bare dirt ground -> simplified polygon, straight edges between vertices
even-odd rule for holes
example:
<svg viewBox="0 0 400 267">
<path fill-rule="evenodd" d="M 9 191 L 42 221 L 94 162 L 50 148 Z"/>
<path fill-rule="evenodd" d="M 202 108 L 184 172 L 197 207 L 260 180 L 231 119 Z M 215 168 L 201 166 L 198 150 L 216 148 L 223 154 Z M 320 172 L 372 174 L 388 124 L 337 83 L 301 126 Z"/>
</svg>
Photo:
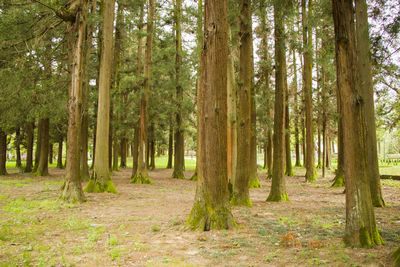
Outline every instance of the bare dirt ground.
<svg viewBox="0 0 400 267">
<path fill-rule="evenodd" d="M 400 243 L 400 182 L 384 183 L 383 189 L 387 207 L 376 209 L 378 227 L 386 245 L 370 249 L 359 249 L 345 248 L 342 241 L 345 217 L 343 188 L 330 188 L 332 174 L 313 183 L 305 183 L 301 176 L 287 178 L 287 189 L 291 201 L 286 203 L 266 203 L 271 182 L 260 172 L 261 189 L 251 189 L 252 207 L 233 207 L 232 211 L 238 226 L 236 230 L 201 232 L 188 230 L 185 225 L 192 205 L 196 183 L 191 181 L 171 179 L 171 170 L 160 169 L 149 173 L 155 185 L 142 185 L 130 184 L 131 169 L 122 169 L 111 177 L 120 194 L 86 194 L 88 202 L 72 205 L 57 201 L 64 171 L 50 169 L 51 176 L 42 178 L 16 173 L 0 178 L 0 266 L 308 266 L 313 265 L 336 266 L 393 266 L 390 254 Z M 186 177 L 190 177 L 193 171 L 186 171 Z M 296 169 L 297 174 L 303 169 Z"/>
</svg>

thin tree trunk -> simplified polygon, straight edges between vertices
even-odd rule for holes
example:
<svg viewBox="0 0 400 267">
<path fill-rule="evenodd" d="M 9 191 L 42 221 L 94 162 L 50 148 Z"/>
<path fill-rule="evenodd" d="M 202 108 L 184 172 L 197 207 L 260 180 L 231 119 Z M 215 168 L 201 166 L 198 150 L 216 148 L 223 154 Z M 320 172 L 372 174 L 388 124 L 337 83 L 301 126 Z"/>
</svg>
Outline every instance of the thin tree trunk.
<svg viewBox="0 0 400 267">
<path fill-rule="evenodd" d="M 294 105 L 294 111 L 295 115 L 294 119 L 295 137 L 295 150 L 296 160 L 295 164 L 296 168 L 301 166 L 300 153 L 300 148 L 299 127 L 299 116 L 298 97 L 298 93 L 297 68 L 296 51 L 294 47 L 293 49 L 293 74 L 294 72 L 293 85 Z"/>
<path fill-rule="evenodd" d="M 117 192 L 110 178 L 109 157 L 110 108 L 110 90 L 112 65 L 113 33 L 113 29 L 115 0 L 108 1 L 104 1 L 103 18 L 103 34 L 100 65 L 99 84 L 98 113 L 97 118 L 96 141 L 96 159 L 92 175 L 85 189 L 86 192 L 104 192 L 117 193 Z"/>
<path fill-rule="evenodd" d="M 285 127 L 285 80 L 284 74 L 285 46 L 284 10 L 287 2 L 280 0 L 274 0 L 274 25 L 275 29 L 274 33 L 275 37 L 275 60 L 276 64 L 275 77 L 275 101 L 274 116 L 273 155 L 272 183 L 270 192 L 267 201 L 290 201 L 286 192 L 286 185 L 284 173 L 284 161 L 285 133 L 284 135 Z"/>
<path fill-rule="evenodd" d="M 152 46 L 153 35 L 154 13 L 154 0 L 148 0 L 148 7 L 147 26 L 146 49 L 145 55 L 144 74 L 144 93 L 141 99 L 140 110 L 140 130 L 139 145 L 138 166 L 136 174 L 132 178 L 130 183 L 145 183 L 147 184 L 152 182 L 148 174 L 146 158 L 148 152 L 146 149 L 148 125 L 148 108 L 151 73 Z"/>
<path fill-rule="evenodd" d="M 154 170 L 155 168 L 155 144 L 154 127 L 154 123 L 152 123 L 150 127 L 150 146 L 149 150 L 150 154 L 150 161 L 149 168 L 150 170 Z"/>
<path fill-rule="evenodd" d="M 112 161 L 112 169 L 113 171 L 117 171 L 119 170 L 119 166 L 120 144 L 118 141 L 118 139 L 115 135 L 114 137 L 115 137 L 113 142 L 113 146 Z"/>
<path fill-rule="evenodd" d="M 128 150 L 127 141 L 126 137 L 123 137 L 121 140 L 121 146 L 120 150 L 121 154 L 121 161 L 120 166 L 121 168 L 125 168 L 127 167 L 126 162 L 127 162 L 127 158 Z"/>
<path fill-rule="evenodd" d="M 291 159 L 291 141 L 290 124 L 289 103 L 289 90 L 287 82 L 287 68 L 286 57 L 286 53 L 284 54 L 283 69 L 284 73 L 285 95 L 285 175 L 288 176 L 293 176 L 293 171 Z"/>
<path fill-rule="evenodd" d="M 337 83 L 339 90 L 341 113 L 343 126 L 344 154 L 345 157 L 344 166 L 346 181 L 346 223 L 344 240 L 348 246 L 365 247 L 370 247 L 384 243 L 378 232 L 376 224 L 374 210 L 371 198 L 370 186 L 370 182 L 368 178 L 368 155 L 365 149 L 367 145 L 366 122 L 364 116 L 365 102 L 361 93 L 360 83 L 357 81 L 358 63 L 357 61 L 353 4 L 353 0 L 342 0 L 338 1 L 332 1 L 335 31 L 337 73 Z"/>
<path fill-rule="evenodd" d="M 49 164 L 53 164 L 53 150 L 54 144 L 52 143 L 50 144 L 49 145 L 49 158 L 48 160 Z"/>
<path fill-rule="evenodd" d="M 39 120 L 42 122 L 38 124 L 42 127 L 41 131 L 41 135 L 40 158 L 36 172 L 36 175 L 41 176 L 45 176 L 49 174 L 48 171 L 48 165 L 49 145 L 49 126 L 50 121 L 49 118 L 44 118 Z"/>
<path fill-rule="evenodd" d="M 32 172 L 33 162 L 33 153 L 34 133 L 34 122 L 28 122 L 26 125 L 25 132 L 26 130 L 27 146 L 27 153 L 26 164 L 24 172 Z"/>
<path fill-rule="evenodd" d="M 305 124 L 306 132 L 306 173 L 305 177 L 307 182 L 316 181 L 316 171 L 314 165 L 314 147 L 313 128 L 313 124 L 312 117 L 313 119 L 312 96 L 312 42 L 312 28 L 308 20 L 309 16 L 311 19 L 312 9 L 312 0 L 308 0 L 308 11 L 306 11 L 306 0 L 302 0 L 302 16 L 303 32 L 304 60 L 303 83 L 303 88 L 304 92 L 305 102 L 306 126 Z"/>
<path fill-rule="evenodd" d="M 173 149 L 174 145 L 173 143 L 174 138 L 172 122 L 169 129 L 169 135 L 168 152 L 168 156 L 167 169 L 171 169 L 172 168 L 173 156 Z"/>
<path fill-rule="evenodd" d="M 181 0 L 174 0 L 175 7 L 174 11 L 175 19 L 175 30 L 176 52 L 175 67 L 176 99 L 177 106 L 176 123 L 175 137 L 174 162 L 174 170 L 172 176 L 174 178 L 182 179 L 185 178 L 183 173 L 184 169 L 184 133 L 182 121 L 182 115 L 183 89 L 180 83 L 180 77 L 182 61 L 182 51 L 181 28 Z"/>
<path fill-rule="evenodd" d="M 32 171 L 34 173 L 36 173 L 39 163 L 40 157 L 41 146 L 42 136 L 42 130 L 43 128 L 41 124 L 42 124 L 42 122 L 39 118 L 37 129 L 37 134 L 36 147 L 35 154 L 34 167 Z"/>
<path fill-rule="evenodd" d="M 16 131 L 15 143 L 16 157 L 16 168 L 20 169 L 22 167 L 21 158 L 20 145 L 21 141 L 20 128 L 19 126 Z"/>
<path fill-rule="evenodd" d="M 321 160 L 323 156 L 322 156 L 321 135 L 321 129 L 319 125 L 317 127 L 317 147 L 318 145 L 317 155 L 318 159 L 317 160 L 317 168 L 321 168 L 322 166 Z"/>
<path fill-rule="evenodd" d="M 199 152 L 197 165 L 198 171 L 198 180 L 194 202 L 188 222 L 192 229 L 197 229 L 205 231 L 213 229 L 229 229 L 236 225 L 233 219 L 229 202 L 229 196 L 227 176 L 227 75 L 228 40 L 227 0 L 205 0 L 203 47 L 201 62 L 201 76 L 198 101 L 199 111 L 200 116 L 198 128 L 198 138 L 200 139 L 198 151 Z"/>
<path fill-rule="evenodd" d="M 251 4 L 249 0 L 240 0 L 240 66 L 238 86 L 238 109 L 237 118 L 238 122 L 237 127 L 237 153 L 236 176 L 233 185 L 233 193 L 231 201 L 231 205 L 246 206 L 252 206 L 249 194 L 250 168 L 251 128 L 251 88 L 252 84 L 251 61 L 251 44 L 252 46 L 251 37 Z"/>
<path fill-rule="evenodd" d="M 134 132 L 134 138 L 132 148 L 132 156 L 133 160 L 132 171 L 132 175 L 135 174 L 136 174 L 138 166 L 138 151 L 139 141 L 139 137 L 140 131 L 139 124 L 138 121 L 135 125 Z"/>
<path fill-rule="evenodd" d="M 356 21 L 356 32 L 358 60 L 358 70 L 361 92 L 360 92 L 365 102 L 364 115 L 366 127 L 366 136 L 368 145 L 366 148 L 368 177 L 370 185 L 371 194 L 373 205 L 376 207 L 383 207 L 385 204 L 382 193 L 381 188 L 378 162 L 377 149 L 374 101 L 374 93 L 372 77 L 372 73 L 370 49 L 369 29 L 368 20 L 368 13 L 367 15 L 368 8 L 366 0 L 355 1 Z"/>
<path fill-rule="evenodd" d="M 84 51 L 83 51 L 86 27 L 87 3 L 86 1 L 79 1 L 80 7 L 76 13 L 75 22 L 70 27 L 70 36 L 74 39 L 71 72 L 71 84 L 69 96 L 68 115 L 69 115 L 68 124 L 67 139 L 68 143 L 67 148 L 66 171 L 65 181 L 60 199 L 70 202 L 81 202 L 85 201 L 85 197 L 82 188 L 80 176 L 80 134 L 82 110 L 81 111 L 82 99 L 82 75 Z"/>
<path fill-rule="evenodd" d="M 0 129 L 0 175 L 6 175 L 8 174 L 6 170 L 7 151 L 7 136 L 5 132 Z"/>
<path fill-rule="evenodd" d="M 57 164 L 57 168 L 62 169 L 63 169 L 63 139 L 61 136 L 58 142 L 58 151 Z"/>
</svg>

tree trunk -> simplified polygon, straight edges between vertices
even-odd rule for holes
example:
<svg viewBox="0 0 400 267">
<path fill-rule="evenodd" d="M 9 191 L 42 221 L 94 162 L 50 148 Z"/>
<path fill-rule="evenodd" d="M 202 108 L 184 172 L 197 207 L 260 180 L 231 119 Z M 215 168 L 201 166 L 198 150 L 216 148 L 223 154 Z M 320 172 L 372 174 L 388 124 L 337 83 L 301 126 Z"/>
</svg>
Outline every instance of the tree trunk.
<svg viewBox="0 0 400 267">
<path fill-rule="evenodd" d="M 36 147 L 35 154 L 34 167 L 32 171 L 34 173 L 36 173 L 39 163 L 40 157 L 41 146 L 42 134 L 42 130 L 43 128 L 41 124 L 42 122 L 39 118 L 37 129 L 37 134 Z"/>
<path fill-rule="evenodd" d="M 252 206 L 249 195 L 250 167 L 251 129 L 251 88 L 252 84 L 251 61 L 251 44 L 252 46 L 251 37 L 251 2 L 248 0 L 240 0 L 240 55 L 240 66 L 238 86 L 238 107 L 237 118 L 238 122 L 237 127 L 237 152 L 236 175 L 233 185 L 233 193 L 231 201 L 231 205 L 246 206 Z"/>
<path fill-rule="evenodd" d="M 358 62 L 358 74 L 360 83 L 361 95 L 365 101 L 364 115 L 366 128 L 366 135 L 368 147 L 366 148 L 367 160 L 367 170 L 371 193 L 372 200 L 374 207 L 382 207 L 385 205 L 382 194 L 380 180 L 378 161 L 375 118 L 374 103 L 374 91 L 373 86 L 371 65 L 370 44 L 369 33 L 368 16 L 367 12 L 368 8 L 366 0 L 355 1 L 356 19 L 356 31 Z"/>
<path fill-rule="evenodd" d="M 134 130 L 134 138 L 132 148 L 132 156 L 133 160 L 132 169 L 132 175 L 136 174 L 138 166 L 138 150 L 139 142 L 139 138 L 140 130 L 138 121 L 135 125 Z"/>
<path fill-rule="evenodd" d="M 121 168 L 125 168 L 127 167 L 126 162 L 127 162 L 127 158 L 128 150 L 127 141 L 126 137 L 123 137 L 121 140 L 121 146 L 120 150 L 121 154 L 121 161 L 120 166 Z"/>
<path fill-rule="evenodd" d="M 154 129 L 154 125 L 152 122 L 150 129 L 150 134 L 151 138 L 150 139 L 150 150 L 149 148 L 150 154 L 150 162 L 149 166 L 150 170 L 154 170 L 155 168 L 155 142 Z"/>
<path fill-rule="evenodd" d="M 327 169 L 331 169 L 331 144 L 329 136 L 327 134 L 326 139 L 327 143 L 326 147 L 327 145 L 326 158 L 326 167 Z"/>
<path fill-rule="evenodd" d="M 318 145 L 317 155 L 318 159 L 317 160 L 317 168 L 321 168 L 322 166 L 321 160 L 323 156 L 322 156 L 321 135 L 321 130 L 319 124 L 317 127 L 317 147 Z"/>
<path fill-rule="evenodd" d="M 119 160 L 120 150 L 119 150 L 121 146 L 119 142 L 118 143 L 118 139 L 115 135 L 114 137 L 113 145 L 113 149 L 112 160 L 113 160 L 112 165 L 112 170 L 114 171 L 118 171 L 119 169 Z"/>
<path fill-rule="evenodd" d="M 138 166 L 136 174 L 131 178 L 131 183 L 142 183 L 151 184 L 152 182 L 148 174 L 146 161 L 146 157 L 148 153 L 146 149 L 148 125 L 148 104 L 149 98 L 151 66 L 152 50 L 153 31 L 154 15 L 154 0 L 149 0 L 147 23 L 146 50 L 145 54 L 144 75 L 144 93 L 141 99 L 140 110 L 140 128 L 139 145 Z"/>
<path fill-rule="evenodd" d="M 182 115 L 183 89 L 180 83 L 180 76 L 182 61 L 182 52 L 181 29 L 181 0 L 174 0 L 175 7 L 174 11 L 175 23 L 175 30 L 176 52 L 175 68 L 176 98 L 177 108 L 176 119 L 175 142 L 174 166 L 174 170 L 172 176 L 174 178 L 182 179 L 185 178 L 183 173 L 184 169 L 184 134 L 182 120 Z"/>
<path fill-rule="evenodd" d="M 344 240 L 348 246 L 365 247 L 371 247 L 375 245 L 379 245 L 383 243 L 377 229 L 372 201 L 368 176 L 368 156 L 365 148 L 368 146 L 366 133 L 367 129 L 364 113 L 366 102 L 363 98 L 357 77 L 358 68 L 357 61 L 353 4 L 353 0 L 341 0 L 339 1 L 332 1 L 335 31 L 337 73 L 337 85 L 339 89 L 340 104 L 343 127 L 344 155 L 345 159 L 344 166 L 346 181 L 346 223 Z"/>
<path fill-rule="evenodd" d="M 286 192 L 286 185 L 284 173 L 284 161 L 285 133 L 284 135 L 285 127 L 285 80 L 284 62 L 285 58 L 285 31 L 284 27 L 285 23 L 284 10 L 287 2 L 280 0 L 274 0 L 274 25 L 275 29 L 274 33 L 275 37 L 275 62 L 276 66 L 275 75 L 275 101 L 274 116 L 273 155 L 272 183 L 270 192 L 267 201 L 290 201 Z"/>
<path fill-rule="evenodd" d="M 49 164 L 53 164 L 53 150 L 54 144 L 52 143 L 50 144 L 49 145 L 49 158 L 48 160 Z"/>
<path fill-rule="evenodd" d="M 26 130 L 27 145 L 27 149 L 26 147 L 27 153 L 26 164 L 24 172 L 32 172 L 33 162 L 33 153 L 34 133 L 34 122 L 28 122 L 26 125 L 25 132 Z"/>
<path fill-rule="evenodd" d="M 58 151 L 57 164 L 57 168 L 62 169 L 63 169 L 63 139 L 61 136 L 58 142 Z"/>
<path fill-rule="evenodd" d="M 5 132 L 0 129 L 0 175 L 6 175 L 8 174 L 6 170 L 7 151 L 7 136 Z"/>
<path fill-rule="evenodd" d="M 342 187 L 345 185 L 344 172 L 344 150 L 343 131 L 343 127 L 341 113 L 340 96 L 339 89 L 337 86 L 336 90 L 337 90 L 336 96 L 337 94 L 337 110 L 339 114 L 338 121 L 338 132 L 337 136 L 338 142 L 338 162 L 332 187 Z"/>
<path fill-rule="evenodd" d="M 19 126 L 16 131 L 15 143 L 16 157 L 16 168 L 20 169 L 22 167 L 21 158 L 20 145 L 21 141 L 20 128 Z"/>
<path fill-rule="evenodd" d="M 299 127 L 299 114 L 298 99 L 298 95 L 297 68 L 296 51 L 294 47 L 293 49 L 293 70 L 294 74 L 293 83 L 294 106 L 294 111 L 295 115 L 294 119 L 295 136 L 295 150 L 296 160 L 295 164 L 296 168 L 301 166 L 300 153 L 300 148 Z"/>
<path fill-rule="evenodd" d="M 174 139 L 173 129 L 172 122 L 169 129 L 169 135 L 168 152 L 168 156 L 167 169 L 171 169 L 172 167 L 173 159 L 173 155 Z"/>
<path fill-rule="evenodd" d="M 294 176 L 293 171 L 291 159 L 291 142 L 290 138 L 291 136 L 290 129 L 289 98 L 289 90 L 287 82 L 287 68 L 286 57 L 286 53 L 284 54 L 283 69 L 284 73 L 285 95 L 285 175 L 288 176 Z"/>
<path fill-rule="evenodd" d="M 305 100 L 306 134 L 306 161 L 306 173 L 305 177 L 307 182 L 316 181 L 316 171 L 314 165 L 314 147 L 313 128 L 313 124 L 312 89 L 312 66 L 313 62 L 312 49 L 312 28 L 308 20 L 312 15 L 312 0 L 308 0 L 308 11 L 306 11 L 306 0 L 302 0 L 302 13 L 303 35 L 303 45 L 304 51 L 303 58 L 304 56 L 303 87 Z"/>
<path fill-rule="evenodd" d="M 113 29 L 115 0 L 111 0 L 109 1 L 104 1 L 103 18 L 103 34 L 100 65 L 99 84 L 98 113 L 97 118 L 96 141 L 96 159 L 92 175 L 85 189 L 86 192 L 104 192 L 117 193 L 117 192 L 111 180 L 109 170 L 109 145 L 110 111 L 110 89 L 112 65 L 113 34 Z"/>
<path fill-rule="evenodd" d="M 40 151 L 40 158 L 36 172 L 37 177 L 38 176 L 45 176 L 49 174 L 48 171 L 48 165 L 49 145 L 49 122 L 50 124 L 49 118 L 44 118 L 39 120 L 41 121 L 39 124 L 42 129 L 40 130 L 42 134 L 41 135 L 41 139 L 40 144 L 41 142 Z"/>
<path fill-rule="evenodd" d="M 69 202 L 81 202 L 85 201 L 85 197 L 82 188 L 80 176 L 80 134 L 82 110 L 81 111 L 82 99 L 82 76 L 84 51 L 84 45 L 86 26 L 87 2 L 83 0 L 79 2 L 80 6 L 76 14 L 75 21 L 70 27 L 70 35 L 74 40 L 72 49 L 73 51 L 71 73 L 71 84 L 69 96 L 68 107 L 69 116 L 68 123 L 67 139 L 68 143 L 67 149 L 66 170 L 65 182 L 63 188 L 62 194 L 60 198 Z M 62 138 L 60 143 L 62 144 Z"/>
<path fill-rule="evenodd" d="M 227 0 L 205 0 L 203 44 L 203 48 L 201 60 L 201 75 L 198 101 L 199 113 L 198 138 L 200 139 L 198 151 L 199 152 L 197 165 L 198 171 L 198 180 L 194 202 L 188 222 L 192 229 L 197 229 L 205 231 L 213 229 L 229 229 L 236 225 L 233 219 L 229 202 L 229 196 L 227 174 L 227 82 L 228 31 L 227 10 Z"/>
</svg>

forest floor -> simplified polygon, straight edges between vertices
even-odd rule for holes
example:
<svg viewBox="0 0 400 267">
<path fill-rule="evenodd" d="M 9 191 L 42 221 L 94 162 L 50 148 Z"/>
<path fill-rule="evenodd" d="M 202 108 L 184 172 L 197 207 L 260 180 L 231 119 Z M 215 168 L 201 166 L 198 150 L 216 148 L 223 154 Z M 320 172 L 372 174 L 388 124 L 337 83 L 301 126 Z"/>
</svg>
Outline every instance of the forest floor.
<svg viewBox="0 0 400 267">
<path fill-rule="evenodd" d="M 119 194 L 86 194 L 88 201 L 82 204 L 65 204 L 57 200 L 60 194 L 59 189 L 63 182 L 64 171 L 50 168 L 51 177 L 39 177 L 15 172 L 0 178 L 0 266 L 307 266 L 314 265 L 337 266 L 392 266 L 390 254 L 400 243 L 400 181 L 383 180 L 383 193 L 388 207 L 375 209 L 379 230 L 386 244 L 370 249 L 356 249 L 344 247 L 342 240 L 345 223 L 345 196 L 342 188 L 330 188 L 333 173 L 312 183 L 305 183 L 301 168 L 295 168 L 296 176 L 287 178 L 287 189 L 291 202 L 273 203 L 266 202 L 271 183 L 261 170 L 259 174 L 262 188 L 250 190 L 253 207 L 233 207 L 232 211 L 238 226 L 235 230 L 201 232 L 189 230 L 185 225 L 193 202 L 196 182 L 171 179 L 171 170 L 161 169 L 150 172 L 154 185 L 144 185 L 130 184 L 131 168 L 115 172 L 112 178 Z M 193 171 L 186 171 L 186 177 L 190 177 Z"/>
</svg>

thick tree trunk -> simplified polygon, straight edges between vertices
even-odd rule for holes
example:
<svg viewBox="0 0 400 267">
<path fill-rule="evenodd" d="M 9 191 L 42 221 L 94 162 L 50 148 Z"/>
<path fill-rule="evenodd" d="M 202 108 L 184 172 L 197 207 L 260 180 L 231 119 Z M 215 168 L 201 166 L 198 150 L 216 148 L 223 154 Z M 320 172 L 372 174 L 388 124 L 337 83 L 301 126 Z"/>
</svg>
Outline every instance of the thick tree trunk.
<svg viewBox="0 0 400 267">
<path fill-rule="evenodd" d="M 198 171 L 198 179 L 193 207 L 187 223 L 194 229 L 206 231 L 213 229 L 228 229 L 235 226 L 229 202 L 229 196 L 227 174 L 227 82 L 228 31 L 227 10 L 227 0 L 205 0 L 204 22 L 205 26 L 202 55 L 201 60 L 201 76 L 198 101 L 199 113 L 198 138 L 200 139 L 198 151 L 199 152 L 197 165 Z"/>
<path fill-rule="evenodd" d="M 343 127 L 341 113 L 340 97 L 339 88 L 337 88 L 337 109 L 339 114 L 338 123 L 338 132 L 337 136 L 338 142 L 338 162 L 332 187 L 342 187 L 345 185 L 344 172 L 344 150 L 343 131 Z"/>
<path fill-rule="evenodd" d="M 72 202 L 81 202 L 85 201 L 85 197 L 82 188 L 80 176 L 80 141 L 81 137 L 80 133 L 82 112 L 81 108 L 82 102 L 82 75 L 84 51 L 83 51 L 86 27 L 87 2 L 83 0 L 79 2 L 80 8 L 76 14 L 75 21 L 70 29 L 70 36 L 74 38 L 71 74 L 71 84 L 69 96 L 68 107 L 69 115 L 67 137 L 68 144 L 67 148 L 66 171 L 65 181 L 61 197 L 59 197 L 65 201 Z"/>
<path fill-rule="evenodd" d="M 7 175 L 6 167 L 7 151 L 7 136 L 5 132 L 0 129 L 0 175 Z"/>
<path fill-rule="evenodd" d="M 368 176 L 368 155 L 365 148 L 371 144 L 367 144 L 367 128 L 364 116 L 364 111 L 366 103 L 361 92 L 360 84 L 357 80 L 357 76 L 358 68 L 357 61 L 353 4 L 353 0 L 341 0 L 339 1 L 332 1 L 335 30 L 337 73 L 337 83 L 339 90 L 341 112 L 343 127 L 344 155 L 345 157 L 344 166 L 346 181 L 346 223 L 344 240 L 348 246 L 365 247 L 371 247 L 375 245 L 379 245 L 383 243 L 377 229 L 372 201 Z"/>
<path fill-rule="evenodd" d="M 58 142 L 58 149 L 57 164 L 57 168 L 62 169 L 63 169 L 63 139 L 61 136 Z"/>
<path fill-rule="evenodd" d="M 312 57 L 312 28 L 308 20 L 309 16 L 311 19 L 312 9 L 312 0 L 308 0 L 308 12 L 306 9 L 306 0 L 302 0 L 302 13 L 303 35 L 304 61 L 303 82 L 303 86 L 305 102 L 306 132 L 306 173 L 305 177 L 307 182 L 316 181 L 316 172 L 314 164 L 314 148 L 313 125 L 312 89 L 312 66 L 313 62 Z"/>
<path fill-rule="evenodd" d="M 238 122 L 237 127 L 237 152 L 236 175 L 233 184 L 233 193 L 231 201 L 231 205 L 248 206 L 252 206 L 249 195 L 250 167 L 251 129 L 251 88 L 252 84 L 251 61 L 251 44 L 252 46 L 251 37 L 251 2 L 248 0 L 240 0 L 240 55 L 240 66 L 238 86 L 238 109 L 237 118 Z"/>
<path fill-rule="evenodd" d="M 92 175 L 85 189 L 86 192 L 104 192 L 117 193 L 117 192 L 111 180 L 109 170 L 109 145 L 110 111 L 110 89 L 112 65 L 113 34 L 113 29 L 115 0 L 104 1 L 103 20 L 103 34 L 100 65 L 99 84 L 98 113 L 97 118 L 96 141 L 96 159 Z"/>
<path fill-rule="evenodd" d="M 42 134 L 41 135 L 41 139 L 40 144 L 41 142 L 40 151 L 40 158 L 36 172 L 37 177 L 38 176 L 45 176 L 49 174 L 48 171 L 48 165 L 49 145 L 49 127 L 50 122 L 49 118 L 44 118 L 39 120 L 41 121 L 39 124 L 42 129 L 40 130 Z"/>
<path fill-rule="evenodd" d="M 274 116 L 273 155 L 272 183 L 270 192 L 267 201 L 290 201 L 286 192 L 286 185 L 284 173 L 284 161 L 285 133 L 284 135 L 285 127 L 285 79 L 284 63 L 285 57 L 285 46 L 284 11 L 286 3 L 286 0 L 274 0 L 274 10 L 275 58 L 276 65 L 275 76 L 275 101 Z"/>
<path fill-rule="evenodd" d="M 176 52 L 175 68 L 176 98 L 177 107 L 176 122 L 175 139 L 174 170 L 172 176 L 174 178 L 182 179 L 185 178 L 183 173 L 184 169 L 184 133 L 182 121 L 182 115 L 183 89 L 180 83 L 180 76 L 182 61 L 182 51 L 181 28 L 181 0 L 174 0 L 175 7 L 174 11 L 175 19 L 175 30 Z"/>
<path fill-rule="evenodd" d="M 367 12 L 368 8 L 366 0 L 355 1 L 356 19 L 356 33 L 358 61 L 358 72 L 360 84 L 361 94 L 365 102 L 364 115 L 366 127 L 366 135 L 368 147 L 366 148 L 368 177 L 370 184 L 371 195 L 373 204 L 376 207 L 382 207 L 385 205 L 382 194 L 380 180 L 378 161 L 375 118 L 374 103 L 374 91 L 373 86 L 371 65 L 370 44 L 369 33 L 368 16 Z"/>
<path fill-rule="evenodd" d="M 27 146 L 26 150 L 27 150 L 26 164 L 24 172 L 32 172 L 33 164 L 33 153 L 34 133 L 34 122 L 28 122 L 26 125 L 25 129 L 27 142 Z"/>
<path fill-rule="evenodd" d="M 96 150 L 96 142 L 97 122 L 97 112 L 94 112 L 94 121 L 96 121 L 95 125 L 94 123 L 93 134 L 93 140 L 92 145 L 93 149 L 92 156 L 92 163 L 90 168 L 93 169 L 94 169 Z M 94 110 L 96 111 L 98 106 L 96 103 L 94 106 Z"/>
<path fill-rule="evenodd" d="M 138 166 L 136 174 L 131 178 L 131 183 L 138 183 L 142 184 L 144 183 L 148 184 L 152 182 L 148 174 L 146 158 L 149 151 L 146 148 L 147 139 L 148 123 L 148 108 L 151 73 L 152 45 L 153 35 L 154 13 L 154 0 L 149 0 L 148 5 L 147 27 L 146 46 L 145 58 L 144 71 L 144 93 L 141 99 L 140 110 L 140 128 L 139 145 L 138 162 Z"/>
</svg>

